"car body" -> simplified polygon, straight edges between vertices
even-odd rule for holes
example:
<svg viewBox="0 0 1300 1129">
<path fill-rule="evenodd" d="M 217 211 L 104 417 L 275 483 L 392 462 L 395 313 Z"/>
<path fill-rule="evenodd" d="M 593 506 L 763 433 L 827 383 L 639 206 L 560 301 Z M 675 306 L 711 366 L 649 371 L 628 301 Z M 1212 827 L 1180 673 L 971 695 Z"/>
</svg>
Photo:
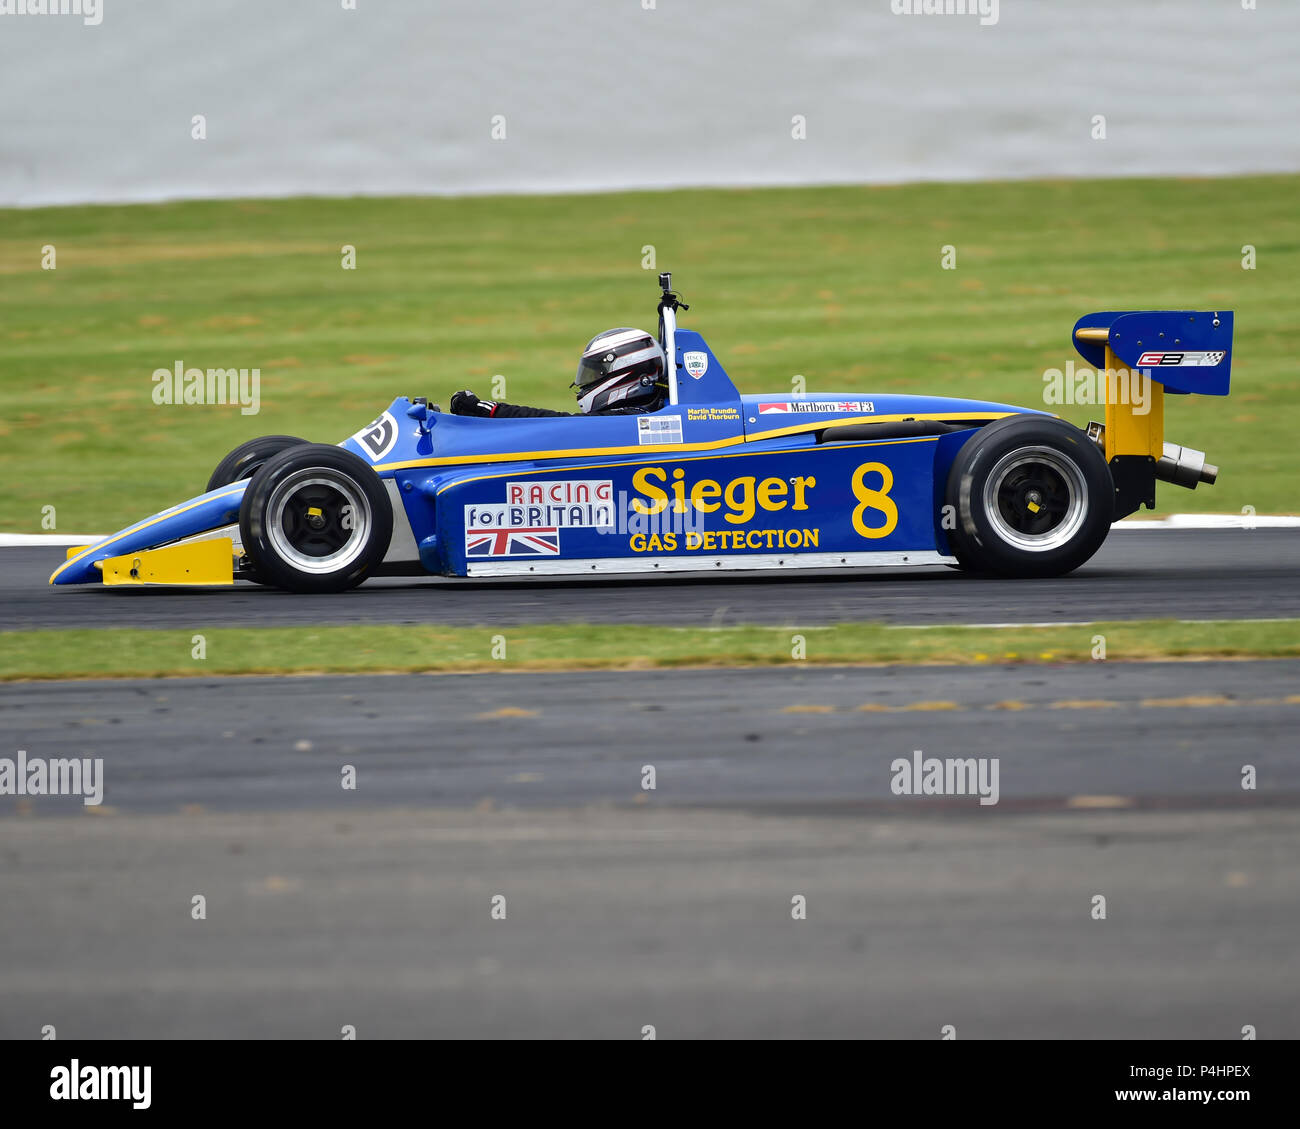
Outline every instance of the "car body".
<svg viewBox="0 0 1300 1129">
<path fill-rule="evenodd" d="M 1156 420 L 1143 421 L 1121 403 L 1107 403 L 1107 420 L 1085 432 L 1039 409 L 986 401 L 897 393 L 741 394 L 702 335 L 676 325 L 679 303 L 663 275 L 658 328 L 668 359 L 670 394 L 664 408 L 642 415 L 496 419 L 445 415 L 421 399 L 396 398 L 378 417 L 331 449 L 286 437 L 269 458 L 243 466 L 252 472 L 72 552 L 50 583 L 230 583 L 241 576 L 302 590 L 338 590 L 372 575 L 514 576 L 773 569 L 861 568 L 948 564 L 1021 576 L 1066 572 L 1094 552 L 1112 521 L 1153 500 L 1157 476 L 1187 485 L 1214 480 L 1201 455 L 1163 442 L 1163 395 Z M 1089 315 L 1076 324 L 1075 344 L 1098 369 L 1145 361 L 1160 391 L 1227 394 L 1233 315 L 1175 311 Z M 1041 531 L 1045 518 L 1034 500 L 1063 509 L 1057 541 L 1077 518 L 1090 528 L 1063 554 Z M 1186 366 L 1148 348 L 1167 333 L 1181 341 L 1179 354 L 1201 358 Z M 966 468 L 974 436 L 1004 437 L 984 455 L 990 466 Z M 1003 467 L 997 486 L 972 495 L 970 479 Z M 992 537 L 1002 559 L 980 547 Z M 348 523 L 367 522 L 364 539 Z"/>
</svg>

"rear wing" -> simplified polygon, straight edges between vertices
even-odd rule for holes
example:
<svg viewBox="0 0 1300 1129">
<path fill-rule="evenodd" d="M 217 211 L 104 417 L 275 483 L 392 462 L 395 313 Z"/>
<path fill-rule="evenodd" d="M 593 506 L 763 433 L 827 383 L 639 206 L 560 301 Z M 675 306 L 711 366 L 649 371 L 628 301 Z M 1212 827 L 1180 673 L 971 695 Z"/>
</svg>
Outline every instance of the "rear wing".
<svg viewBox="0 0 1300 1129">
<path fill-rule="evenodd" d="M 1144 505 L 1154 509 L 1154 482 L 1156 478 L 1192 488 L 1199 482 L 1214 482 L 1219 470 L 1205 462 L 1205 454 L 1164 441 L 1164 393 L 1225 396 L 1229 393 L 1234 319 L 1232 311 L 1115 311 L 1089 314 L 1076 321 L 1071 338 L 1079 354 L 1098 372 L 1106 375 L 1105 424 L 1092 424 L 1088 431 L 1101 445 L 1116 485 L 1116 519 Z"/>
<path fill-rule="evenodd" d="M 1095 370 L 1102 371 L 1121 368 L 1144 371 L 1151 379 L 1173 393 L 1224 396 L 1229 392 L 1234 317 L 1231 311 L 1204 312 L 1192 311 L 1097 312 L 1079 319 L 1073 330 L 1074 347 Z"/>
</svg>

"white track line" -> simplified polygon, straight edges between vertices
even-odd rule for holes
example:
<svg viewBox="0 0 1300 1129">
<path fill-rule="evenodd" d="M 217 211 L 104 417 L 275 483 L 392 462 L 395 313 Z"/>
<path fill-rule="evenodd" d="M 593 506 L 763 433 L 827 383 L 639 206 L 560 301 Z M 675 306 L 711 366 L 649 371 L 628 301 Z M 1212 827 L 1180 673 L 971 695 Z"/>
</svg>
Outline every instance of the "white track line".
<svg viewBox="0 0 1300 1129">
<path fill-rule="evenodd" d="M 916 624 L 885 624 L 886 630 L 900 630 L 913 631 L 928 630 L 973 629 L 1003 630 L 1025 628 L 1072 627 L 1094 627 L 1101 623 L 1114 623 L 1125 624 L 1125 620 L 1095 620 L 1091 621 L 1037 621 L 1015 622 Z M 1216 619 L 1176 619 L 1171 622 L 1192 625 L 1253 624 L 1292 622 L 1289 617 L 1266 617 L 1262 618 Z M 818 627 L 799 629 L 803 631 L 818 630 Z"/>
<path fill-rule="evenodd" d="M 46 534 L 0 533 L 0 547 L 26 547 L 31 546 L 64 547 L 88 545 L 102 540 L 109 535 Z"/>
<path fill-rule="evenodd" d="M 1136 530 L 1228 529 L 1281 528 L 1300 528 L 1300 516 L 1248 516 L 1240 514 L 1174 514 L 1162 519 L 1123 520 L 1111 526 L 1113 531 Z"/>
</svg>

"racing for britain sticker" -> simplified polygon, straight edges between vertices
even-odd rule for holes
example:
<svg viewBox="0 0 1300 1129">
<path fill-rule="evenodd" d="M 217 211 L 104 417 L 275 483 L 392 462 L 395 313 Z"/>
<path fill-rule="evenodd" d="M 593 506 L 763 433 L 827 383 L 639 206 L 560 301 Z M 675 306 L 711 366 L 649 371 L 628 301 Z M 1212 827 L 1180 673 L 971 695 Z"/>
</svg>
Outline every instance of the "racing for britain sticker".
<svg viewBox="0 0 1300 1129">
<path fill-rule="evenodd" d="M 506 502 L 471 503 L 463 507 L 466 557 L 555 556 L 560 554 L 562 530 L 569 528 L 603 529 L 613 525 L 613 482 L 609 480 L 566 480 L 523 480 L 506 482 Z"/>
<path fill-rule="evenodd" d="M 391 451 L 397 441 L 398 431 L 395 418 L 387 411 L 368 425 L 350 437 L 360 445 L 363 450 L 372 461 L 378 462 Z"/>
<path fill-rule="evenodd" d="M 873 401 L 851 401 L 803 401 L 761 402 L 759 406 L 759 414 L 843 413 L 874 413 Z"/>
<path fill-rule="evenodd" d="M 686 372 L 693 378 L 698 380 L 704 375 L 708 367 L 708 355 L 702 351 L 688 351 L 683 353 L 683 361 Z"/>
<path fill-rule="evenodd" d="M 613 524 L 613 484 L 611 480 L 542 480 L 538 481 L 513 481 L 506 483 L 506 502 L 469 503 L 464 506 L 464 523 L 467 531 L 510 528 L 599 528 Z"/>
<path fill-rule="evenodd" d="M 682 419 L 679 414 L 669 416 L 641 416 L 637 418 L 638 432 L 638 440 L 641 445 L 678 444 L 682 443 Z"/>
<path fill-rule="evenodd" d="M 1137 368 L 1156 367 L 1212 367 L 1222 363 L 1227 351 L 1200 352 L 1143 352 L 1137 363 Z"/>
</svg>

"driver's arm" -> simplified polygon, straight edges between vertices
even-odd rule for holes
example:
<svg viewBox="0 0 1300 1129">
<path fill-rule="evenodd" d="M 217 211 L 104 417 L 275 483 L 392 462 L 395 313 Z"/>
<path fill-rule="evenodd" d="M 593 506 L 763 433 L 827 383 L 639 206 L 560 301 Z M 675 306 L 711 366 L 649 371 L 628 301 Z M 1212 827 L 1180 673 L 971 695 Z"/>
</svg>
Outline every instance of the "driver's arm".
<svg viewBox="0 0 1300 1129">
<path fill-rule="evenodd" d="M 449 406 L 452 414 L 495 418 L 554 417 L 572 416 L 578 414 L 520 405 L 515 405 L 500 401 L 481 400 L 472 391 L 464 390 L 455 393 L 451 398 Z"/>
</svg>

